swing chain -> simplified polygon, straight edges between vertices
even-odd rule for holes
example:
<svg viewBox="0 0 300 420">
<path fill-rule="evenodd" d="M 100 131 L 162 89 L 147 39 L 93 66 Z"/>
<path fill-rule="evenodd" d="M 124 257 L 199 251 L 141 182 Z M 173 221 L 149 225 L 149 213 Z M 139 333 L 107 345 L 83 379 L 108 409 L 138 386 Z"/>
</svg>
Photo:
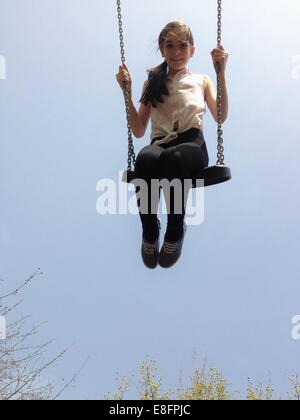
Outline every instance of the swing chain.
<svg viewBox="0 0 300 420">
<path fill-rule="evenodd" d="M 224 159 L 224 146 L 222 124 L 222 110 L 221 103 L 222 105 L 221 84 L 220 71 L 221 70 L 217 69 L 217 103 L 218 123 L 218 127 L 217 131 L 218 137 L 218 142 L 217 151 L 218 149 L 217 158 L 217 166 L 225 166 Z M 218 48 L 221 44 L 222 30 L 222 0 L 218 0 L 218 4 L 217 27 L 218 27 L 217 32 L 217 42 Z"/>
<path fill-rule="evenodd" d="M 129 94 L 126 84 L 124 84 L 124 88 L 123 90 L 126 108 L 127 127 L 128 131 L 128 163 L 127 170 L 131 171 L 132 162 L 135 167 L 136 160 L 134 148 L 133 143 L 131 123 L 130 117 Z M 121 0 L 117 0 L 118 23 L 119 29 L 120 50 L 121 56 L 121 60 L 122 64 L 125 64 L 125 52 L 124 45 L 123 26 L 122 17 L 121 4 Z"/>
</svg>

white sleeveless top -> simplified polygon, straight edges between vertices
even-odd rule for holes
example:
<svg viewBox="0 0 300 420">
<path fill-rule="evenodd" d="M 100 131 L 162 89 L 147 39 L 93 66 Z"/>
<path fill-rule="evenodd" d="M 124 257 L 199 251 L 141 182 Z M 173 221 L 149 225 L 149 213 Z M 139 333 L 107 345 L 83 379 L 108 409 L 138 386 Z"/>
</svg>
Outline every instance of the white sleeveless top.
<svg viewBox="0 0 300 420">
<path fill-rule="evenodd" d="M 151 107 L 151 123 L 152 127 L 151 136 L 151 140 L 157 137 L 165 137 L 152 143 L 156 145 L 167 143 L 177 138 L 179 134 L 184 132 L 193 127 L 198 127 L 203 130 L 203 116 L 206 112 L 206 108 L 204 96 L 204 83 L 205 85 L 204 75 L 200 75 L 192 74 L 189 69 L 185 69 L 172 76 L 168 76 L 167 85 L 170 96 L 163 96 L 164 103 L 157 103 L 157 108 Z"/>
</svg>

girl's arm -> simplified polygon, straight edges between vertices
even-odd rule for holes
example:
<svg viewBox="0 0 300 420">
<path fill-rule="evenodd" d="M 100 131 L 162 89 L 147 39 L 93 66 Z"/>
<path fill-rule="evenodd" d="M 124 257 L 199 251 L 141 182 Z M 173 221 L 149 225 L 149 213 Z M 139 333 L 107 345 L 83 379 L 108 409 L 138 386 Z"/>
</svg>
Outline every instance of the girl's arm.
<svg viewBox="0 0 300 420">
<path fill-rule="evenodd" d="M 211 79 L 207 76 L 205 76 L 205 98 L 206 102 L 215 121 L 218 122 L 217 98 L 217 94 L 213 83 Z M 227 90 L 225 74 L 220 74 L 221 82 L 221 105 L 222 123 L 224 123 L 228 116 L 228 94 Z"/>
<path fill-rule="evenodd" d="M 133 102 L 131 97 L 130 95 L 129 102 L 129 108 L 131 124 L 132 131 L 134 135 L 136 138 L 140 138 L 144 137 L 150 117 L 151 109 L 151 105 L 146 107 L 145 105 L 141 104 L 138 113 Z"/>
<path fill-rule="evenodd" d="M 138 113 L 132 100 L 132 80 L 127 66 L 124 64 L 119 67 L 119 72 L 116 76 L 118 82 L 123 91 L 125 82 L 128 93 L 129 105 L 129 111 L 132 131 L 134 136 L 137 138 L 142 138 L 144 135 L 150 118 L 151 110 L 151 104 L 147 106 L 141 104 L 140 108 Z M 145 82 L 143 89 L 144 92 L 147 82 Z"/>
<path fill-rule="evenodd" d="M 143 137 L 145 134 L 150 118 L 151 114 L 151 110 L 152 106 L 151 103 L 147 105 L 145 105 L 141 103 L 138 114 L 140 119 L 140 129 L 141 129 L 139 138 L 140 137 Z M 143 86 L 142 95 L 143 96 L 145 90 L 148 82 L 146 80 Z"/>
<path fill-rule="evenodd" d="M 211 52 L 212 59 L 215 70 L 220 72 L 221 92 L 221 105 L 222 123 L 227 119 L 228 113 L 228 95 L 226 83 L 225 72 L 228 59 L 228 54 L 225 50 L 222 45 L 214 49 Z M 218 122 L 217 97 L 217 94 L 212 81 L 208 76 L 205 76 L 205 99 L 210 110 L 216 122 Z"/>
<path fill-rule="evenodd" d="M 141 104 L 139 110 L 138 114 L 139 114 L 141 128 L 140 137 L 142 137 L 144 136 L 150 119 L 151 113 L 151 104 L 149 104 L 146 106 L 143 104 Z"/>
<path fill-rule="evenodd" d="M 151 114 L 151 104 L 145 105 L 141 103 L 138 113 L 133 103 L 131 95 L 130 96 L 129 105 L 132 129 L 133 133 L 136 138 L 140 138 L 144 137 L 150 118 Z M 144 84 L 142 94 L 143 95 L 145 89 L 148 82 L 147 80 Z"/>
</svg>

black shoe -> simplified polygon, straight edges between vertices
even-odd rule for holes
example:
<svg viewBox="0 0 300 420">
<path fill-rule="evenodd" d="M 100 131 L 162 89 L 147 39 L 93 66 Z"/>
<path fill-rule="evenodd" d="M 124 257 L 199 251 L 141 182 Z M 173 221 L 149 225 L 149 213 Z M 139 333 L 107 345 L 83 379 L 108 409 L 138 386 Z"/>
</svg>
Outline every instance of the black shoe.
<svg viewBox="0 0 300 420">
<path fill-rule="evenodd" d="M 159 237 L 156 242 L 152 243 L 153 242 L 147 242 L 143 236 L 142 242 L 141 253 L 143 261 L 146 267 L 150 269 L 154 269 L 156 268 L 158 264 L 159 254 Z M 158 225 L 160 231 L 161 228 L 161 224 L 159 219 L 157 219 L 158 221 Z"/>
<path fill-rule="evenodd" d="M 176 242 L 170 242 L 165 240 L 159 255 L 159 265 L 164 268 L 169 268 L 176 264 L 180 257 L 182 252 L 182 248 L 187 228 L 186 222 L 184 221 L 182 238 Z"/>
</svg>

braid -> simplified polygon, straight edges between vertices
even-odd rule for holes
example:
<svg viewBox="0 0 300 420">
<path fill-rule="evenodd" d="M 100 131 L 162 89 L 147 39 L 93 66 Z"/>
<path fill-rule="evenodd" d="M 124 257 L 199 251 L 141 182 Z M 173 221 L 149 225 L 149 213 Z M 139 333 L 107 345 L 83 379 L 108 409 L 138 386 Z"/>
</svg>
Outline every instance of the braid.
<svg viewBox="0 0 300 420">
<path fill-rule="evenodd" d="M 168 66 L 165 60 L 163 63 L 155 68 L 148 70 L 148 83 L 140 101 L 142 103 L 145 105 L 151 103 L 153 107 L 157 107 L 157 102 L 163 103 L 162 95 L 169 95 L 167 87 L 167 82 Z"/>
</svg>

